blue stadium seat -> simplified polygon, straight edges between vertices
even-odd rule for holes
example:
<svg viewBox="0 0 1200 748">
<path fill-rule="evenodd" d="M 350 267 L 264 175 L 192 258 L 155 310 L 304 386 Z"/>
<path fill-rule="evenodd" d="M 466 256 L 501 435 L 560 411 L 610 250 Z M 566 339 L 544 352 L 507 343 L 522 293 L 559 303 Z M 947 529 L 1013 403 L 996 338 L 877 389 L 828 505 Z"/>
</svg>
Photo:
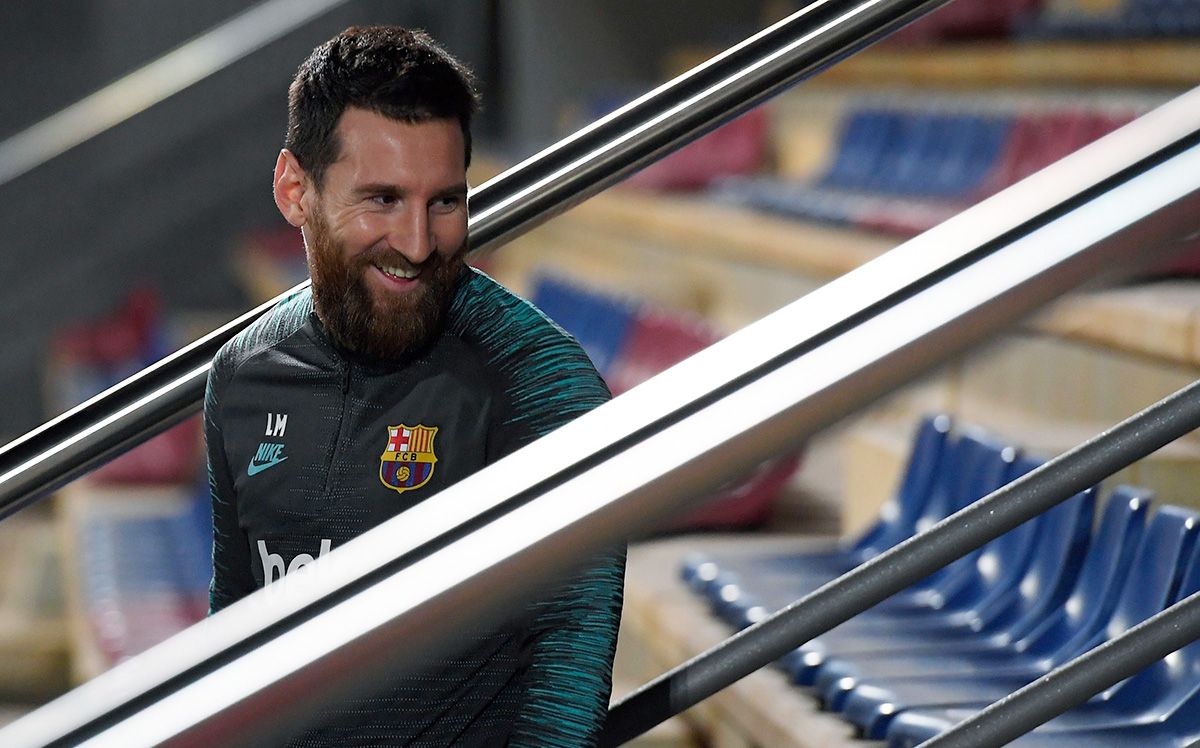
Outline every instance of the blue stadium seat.
<svg viewBox="0 0 1200 748">
<path fill-rule="evenodd" d="M 1099 694 L 1086 703 L 1058 717 L 1012 743 L 1026 748 L 1108 744 L 1119 739 L 1131 744 L 1185 746 L 1200 738 L 1200 731 L 1177 716 L 1188 712 L 1200 714 L 1200 642 L 1194 642 L 1169 657 L 1154 663 L 1136 675 Z M 889 746 L 910 748 L 941 733 L 977 712 L 977 707 L 935 710 L 916 709 L 904 712 L 895 719 L 888 732 Z M 1200 592 L 1200 543 L 1196 543 L 1175 601 Z"/>
<path fill-rule="evenodd" d="M 968 198 L 977 192 L 1001 156 L 1011 128 L 1012 118 L 968 114 L 956 117 L 955 127 L 948 134 L 944 148 L 945 158 L 931 174 L 931 194 L 949 198 Z"/>
<path fill-rule="evenodd" d="M 978 623 L 980 614 L 991 609 L 999 600 L 1012 594 L 1032 560 L 1034 544 L 1043 520 L 1039 516 L 946 566 L 947 575 L 932 594 L 923 598 L 913 598 L 910 604 L 897 604 L 908 592 L 896 596 L 802 647 L 802 656 L 792 656 L 787 670 L 794 682 L 805 685 L 814 685 L 830 660 L 846 653 L 899 645 L 903 641 L 918 642 L 940 637 L 942 633 L 970 627 Z M 1023 461 L 1014 466 L 977 497 L 981 497 L 1033 467 L 1033 463 Z"/>
<path fill-rule="evenodd" d="M 1192 0 L 1126 0 L 1124 13 L 1120 21 L 1121 32 L 1129 36 L 1159 38 L 1191 37 L 1200 34 L 1200 7 Z"/>
<path fill-rule="evenodd" d="M 881 163 L 904 130 L 904 116 L 896 111 L 874 108 L 866 108 L 851 113 L 843 123 L 836 148 L 833 163 L 820 181 L 823 186 L 854 190 L 863 189 L 875 179 Z"/>
<path fill-rule="evenodd" d="M 939 467 L 944 461 L 951 424 L 948 416 L 940 415 L 923 419 L 917 429 L 908 461 L 896 493 L 883 509 L 878 520 L 855 540 L 831 545 L 822 542 L 820 548 L 727 561 L 704 554 L 697 554 L 685 559 L 681 569 L 682 579 L 697 591 L 703 591 L 705 583 L 714 581 L 719 570 L 752 575 L 762 566 L 781 565 L 796 567 L 805 575 L 820 575 L 831 579 L 886 550 L 912 535 L 919 520 L 926 508 Z"/>
<path fill-rule="evenodd" d="M 1005 149 L 1013 118 L 948 111 L 925 112 L 869 108 L 847 114 L 829 169 L 815 183 L 766 177 L 734 177 L 715 181 L 709 195 L 727 203 L 791 217 L 901 234 L 919 233 L 956 212 L 955 202 L 978 197 Z"/>
<path fill-rule="evenodd" d="M 964 616 L 954 621 L 954 626 L 932 632 L 924 627 L 899 628 L 873 645 L 853 650 L 840 649 L 837 657 L 825 662 L 817 675 L 815 688 L 832 711 L 841 709 L 845 698 L 862 678 L 866 679 L 918 673 L 949 655 L 964 656 L 983 651 L 1004 651 L 1026 636 L 1066 600 L 1076 583 L 1089 538 L 1093 518 L 1096 490 L 1088 489 L 1044 513 L 1030 564 L 1021 579 L 1005 593 L 978 607 L 974 617 Z"/>
<path fill-rule="evenodd" d="M 1127 0 L 1103 3 L 1086 3 L 1079 0 L 1051 0 L 1042 11 L 1035 22 L 1027 29 L 1028 35 L 1036 37 L 1098 39 L 1108 39 L 1131 36 L 1130 30 L 1124 22 Z"/>
<path fill-rule="evenodd" d="M 857 621 L 841 628 L 855 640 L 882 637 L 890 639 L 896 635 L 897 627 L 918 627 L 928 632 L 968 624 L 978 619 L 980 608 L 990 607 L 995 599 L 1006 595 L 1018 583 L 1032 559 L 1032 550 L 1042 520 L 1038 517 L 1006 533 L 956 562 L 957 568 L 952 581 L 939 586 L 937 593 L 911 605 L 900 605 L 887 601 Z M 1033 469 L 1037 464 L 1026 460 L 1019 460 L 1008 468 L 996 484 L 996 488 Z M 980 492 L 980 497 L 992 491 Z"/>
<path fill-rule="evenodd" d="M 1034 748 L 1038 746 L 1049 748 L 1194 748 L 1200 740 L 1200 692 L 1193 691 L 1190 698 L 1173 711 L 1156 715 L 1152 718 L 1115 725 L 1087 727 L 1044 734 L 1040 731 L 1034 731 L 1006 744 L 1020 748 Z M 888 740 L 888 748 L 910 748 L 919 744 L 907 736 L 906 731 L 897 731 L 897 738 Z M 975 712 L 971 710 L 947 710 L 947 714 L 958 714 L 963 719 Z M 910 714 L 905 711 L 893 722 L 893 729 L 899 720 Z M 917 724 L 917 719 L 909 719 L 905 724 Z"/>
<path fill-rule="evenodd" d="M 970 669 L 956 674 L 885 678 L 856 687 L 846 700 L 844 715 L 871 739 L 882 739 L 896 713 L 914 707 L 989 704 L 1081 653 L 1126 630 L 1130 626 L 1163 609 L 1175 593 L 1183 565 L 1190 555 L 1198 527 L 1195 513 L 1175 507 L 1164 507 L 1155 515 L 1130 562 L 1122 565 L 1124 573 L 1118 588 L 1120 594 L 1104 594 L 1094 607 L 1073 596 L 1064 607 L 1063 617 L 1050 619 L 1042 636 L 1057 638 L 1055 627 L 1067 635 L 1062 645 L 1043 655 L 1035 640 L 1026 650 L 985 661 L 978 658 L 970 662 Z M 1146 571 L 1134 577 L 1127 575 L 1130 568 Z M 1092 625 L 1077 625 L 1086 620 Z"/>
<path fill-rule="evenodd" d="M 107 507 L 89 509 L 79 527 L 80 564 L 85 611 L 100 651 L 113 663 L 143 651 L 205 616 L 207 609 L 207 588 L 211 573 L 211 532 L 210 507 L 206 490 L 178 512 L 123 512 Z"/>
<path fill-rule="evenodd" d="M 920 111 L 902 111 L 893 113 L 896 123 L 892 136 L 880 152 L 865 180 L 854 186 L 866 190 L 896 195 L 923 194 L 922 184 L 927 173 L 927 164 L 937 146 L 941 121 L 936 114 Z"/>
<path fill-rule="evenodd" d="M 811 641 L 784 657 L 779 664 L 797 683 L 809 684 L 829 652 L 841 646 L 860 647 L 865 637 L 878 635 L 880 630 L 890 630 L 896 620 L 944 610 L 949 601 L 959 599 L 971 586 L 979 551 L 975 551 L 817 639 Z M 931 504 L 939 519 L 991 492 L 1010 479 L 1016 450 L 977 434 L 964 434 L 955 445 L 955 457 L 948 461 L 948 468 Z M 768 612 L 784 607 L 826 580 L 800 577 L 773 569 L 754 575 L 752 593 L 730 594 L 731 590 L 740 592 L 737 584 L 719 588 L 712 602 L 716 613 L 735 626 L 744 626 L 756 621 Z"/>
<path fill-rule="evenodd" d="M 188 607 L 202 615 L 207 612 L 207 593 L 212 574 L 211 541 L 212 536 L 211 505 L 206 485 L 204 491 L 193 498 L 187 511 L 162 517 L 161 533 L 171 551 L 169 556 L 170 572 L 176 584 L 176 591 Z"/>
<path fill-rule="evenodd" d="M 945 197 L 956 197 L 963 191 L 960 187 L 961 173 L 965 168 L 965 158 L 969 150 L 969 144 L 974 135 L 973 129 L 974 119 L 961 113 L 931 113 L 926 137 L 917 156 L 908 161 L 912 172 L 908 182 L 911 186 L 905 193 L 920 196 Z"/>
<path fill-rule="evenodd" d="M 716 180 L 708 195 L 718 200 L 735 205 L 793 218 L 800 218 L 837 224 L 856 224 L 867 210 L 864 206 L 872 197 L 831 187 L 816 186 L 792 180 L 782 180 L 775 177 L 731 177 Z"/>
<path fill-rule="evenodd" d="M 816 185 L 827 193 L 829 189 L 918 197 L 957 198 L 966 196 L 980 185 L 1001 153 L 1011 124 L 1010 118 L 978 115 L 967 112 L 930 112 L 866 109 L 849 114 L 843 127 L 830 168 Z M 792 194 L 776 202 L 776 209 L 788 213 L 828 218 L 833 216 L 813 216 L 815 197 Z M 765 195 L 754 195 L 749 201 L 757 206 L 771 199 Z M 836 216 L 844 221 L 853 219 L 852 212 Z"/>
<path fill-rule="evenodd" d="M 715 580 L 704 591 L 717 614 L 735 626 L 742 627 L 751 621 L 754 609 L 769 605 L 771 610 L 780 608 L 831 579 L 830 573 L 806 573 L 804 565 L 786 557 L 768 557 L 751 567 L 753 592 L 734 596 L 733 589 L 741 589 L 740 576 L 732 570 L 732 564 L 726 564 Z M 1001 458 L 1005 448 L 978 434 L 966 434 L 951 445 L 945 461 L 936 472 L 933 488 L 923 513 L 916 523 L 917 529 L 924 529 L 985 494 L 989 485 L 1001 480 L 1009 465 Z M 948 568 L 938 571 L 901 595 L 894 604 L 911 601 L 911 595 L 928 595 L 931 588 L 936 590 L 938 581 L 954 576 L 955 570 Z"/>
<path fill-rule="evenodd" d="M 892 143 L 892 149 L 879 167 L 879 182 L 868 186 L 883 192 L 915 197 L 947 199 L 966 198 L 980 185 L 1000 155 L 1009 124 L 1005 118 L 977 115 L 969 112 L 936 111 L 927 113 L 908 115 L 904 139 Z"/>
</svg>

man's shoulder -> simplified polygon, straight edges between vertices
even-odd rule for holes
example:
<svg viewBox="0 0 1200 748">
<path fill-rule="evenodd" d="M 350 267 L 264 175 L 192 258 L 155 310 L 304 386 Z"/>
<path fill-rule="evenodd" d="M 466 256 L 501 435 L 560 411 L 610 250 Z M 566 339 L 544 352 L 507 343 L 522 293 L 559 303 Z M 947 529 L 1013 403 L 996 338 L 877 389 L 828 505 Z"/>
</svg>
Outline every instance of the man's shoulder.
<svg viewBox="0 0 1200 748">
<path fill-rule="evenodd" d="M 247 327 L 222 346 L 214 359 L 214 369 L 229 376 L 246 362 L 260 353 L 278 345 L 301 329 L 306 323 L 313 308 L 311 290 L 306 288 L 282 299 Z"/>
<path fill-rule="evenodd" d="M 598 405 L 610 398 L 607 387 L 578 342 L 527 300 L 510 291 L 480 271 L 470 268 L 468 274 L 458 286 L 449 317 L 449 331 L 477 350 L 505 393 L 516 411 L 563 408 L 565 412 L 582 412 Z"/>
<path fill-rule="evenodd" d="M 576 340 L 529 301 L 506 288 L 479 270 L 468 267 L 467 274 L 456 290 L 449 317 L 449 332 L 480 349 L 488 360 L 509 359 L 512 364 L 536 353 L 539 359 L 549 357 L 553 362 L 586 361 L 590 369 L 590 361 Z"/>
</svg>

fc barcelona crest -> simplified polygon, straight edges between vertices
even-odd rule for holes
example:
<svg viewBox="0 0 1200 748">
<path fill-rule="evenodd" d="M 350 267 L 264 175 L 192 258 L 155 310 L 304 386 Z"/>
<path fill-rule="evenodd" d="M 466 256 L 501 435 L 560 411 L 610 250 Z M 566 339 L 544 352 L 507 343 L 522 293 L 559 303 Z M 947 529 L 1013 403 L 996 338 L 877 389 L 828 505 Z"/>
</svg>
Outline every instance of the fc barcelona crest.
<svg viewBox="0 0 1200 748">
<path fill-rule="evenodd" d="M 420 488 L 430 480 L 437 460 L 434 448 L 434 440 L 439 428 L 421 425 L 411 426 L 401 424 L 387 427 L 388 437 L 386 448 L 381 456 L 380 479 L 385 486 L 400 493 Z"/>
</svg>

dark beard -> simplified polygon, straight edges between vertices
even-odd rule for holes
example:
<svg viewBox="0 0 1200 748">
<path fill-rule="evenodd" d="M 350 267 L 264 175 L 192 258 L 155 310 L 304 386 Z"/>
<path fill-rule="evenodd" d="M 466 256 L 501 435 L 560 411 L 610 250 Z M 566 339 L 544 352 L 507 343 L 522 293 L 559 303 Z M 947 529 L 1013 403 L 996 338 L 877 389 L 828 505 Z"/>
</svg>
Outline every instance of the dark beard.
<svg viewBox="0 0 1200 748">
<path fill-rule="evenodd" d="M 395 250 L 371 250 L 346 259 L 343 245 L 333 239 L 319 207 L 312 214 L 307 252 L 315 310 L 331 339 L 343 349 L 374 359 L 392 361 L 409 357 L 428 347 L 441 332 L 452 297 L 455 281 L 464 264 L 466 242 L 449 257 L 433 253 L 421 267 L 421 285 L 409 294 L 387 297 L 376 304 L 366 284 L 365 273 L 374 271 L 372 265 L 378 263 L 388 264 Z"/>
</svg>

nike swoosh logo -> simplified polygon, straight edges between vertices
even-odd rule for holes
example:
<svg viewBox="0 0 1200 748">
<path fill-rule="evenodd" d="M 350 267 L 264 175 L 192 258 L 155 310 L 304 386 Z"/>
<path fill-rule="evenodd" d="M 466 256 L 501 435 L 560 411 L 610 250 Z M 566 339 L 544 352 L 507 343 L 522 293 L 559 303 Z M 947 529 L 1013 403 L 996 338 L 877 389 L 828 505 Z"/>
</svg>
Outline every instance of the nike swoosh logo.
<svg viewBox="0 0 1200 748">
<path fill-rule="evenodd" d="M 289 458 L 285 456 L 278 459 L 264 463 L 256 463 L 253 461 L 248 465 L 247 472 L 248 476 L 253 476 L 283 462 Z"/>
</svg>

